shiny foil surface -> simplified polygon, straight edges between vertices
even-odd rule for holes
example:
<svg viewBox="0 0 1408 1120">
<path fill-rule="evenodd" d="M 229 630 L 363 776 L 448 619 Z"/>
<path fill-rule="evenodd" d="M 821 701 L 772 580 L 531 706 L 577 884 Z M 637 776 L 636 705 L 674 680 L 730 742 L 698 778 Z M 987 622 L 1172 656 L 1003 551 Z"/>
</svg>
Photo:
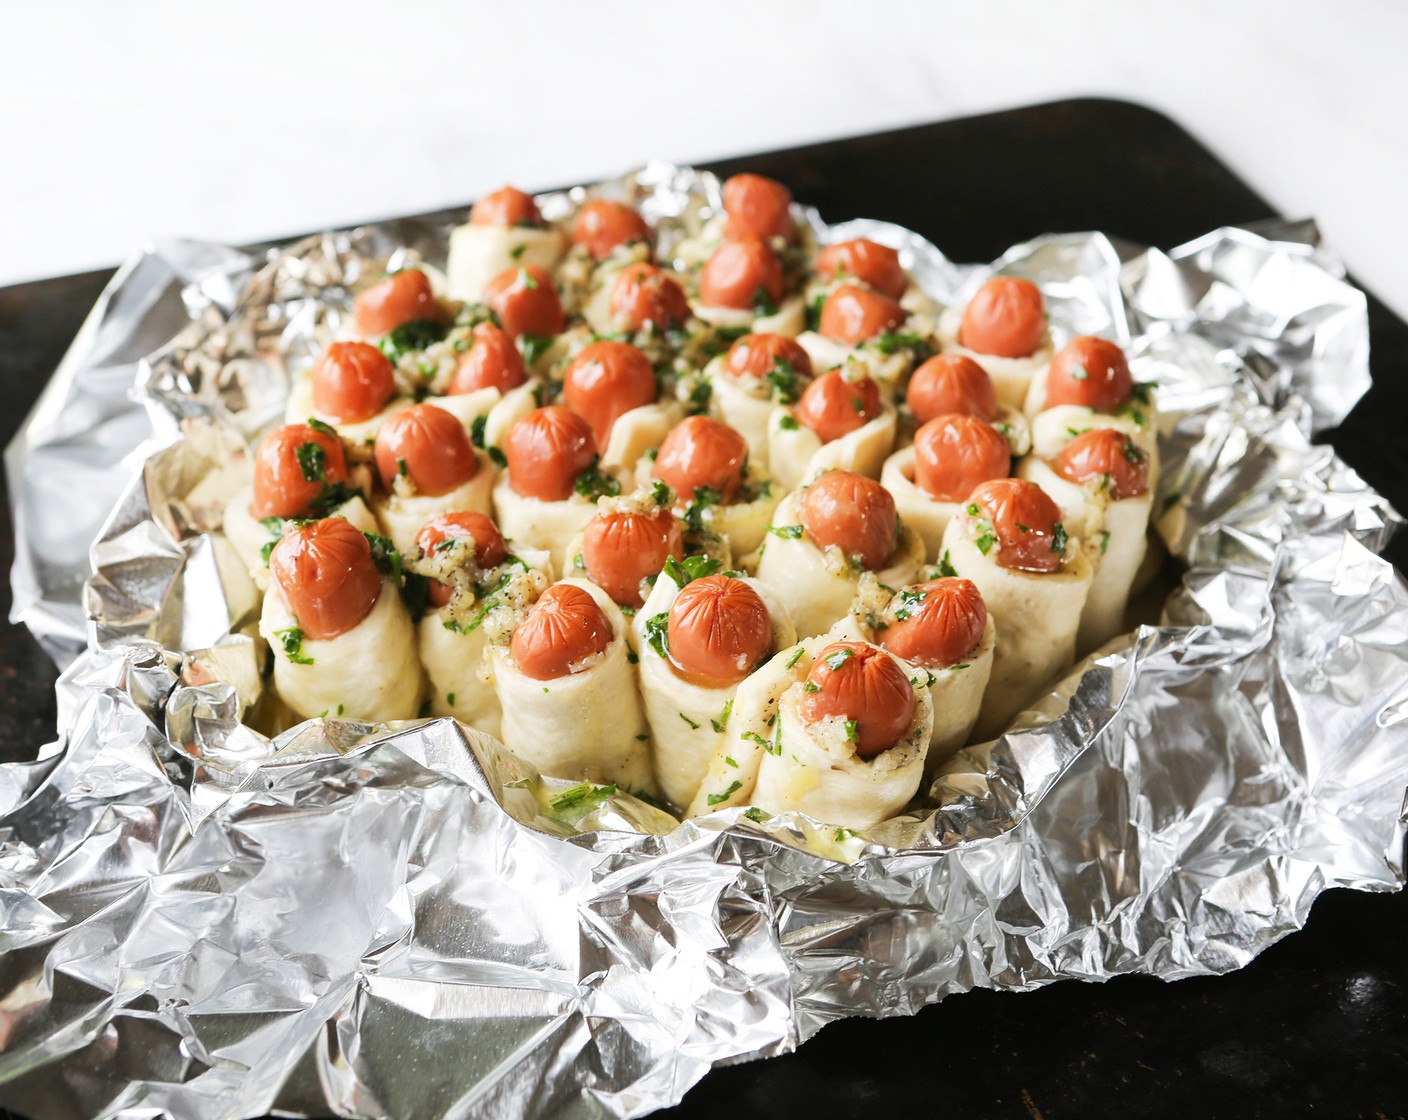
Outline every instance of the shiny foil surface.
<svg viewBox="0 0 1408 1120">
<path fill-rule="evenodd" d="M 1234 970 L 1303 922 L 1317 893 L 1331 886 L 1393 891 L 1402 885 L 1408 749 L 1408 587 L 1379 554 L 1400 517 L 1312 435 L 1337 423 L 1368 386 L 1366 305 L 1308 224 L 1217 231 L 1167 254 L 1084 234 L 1037 238 L 986 267 L 957 266 L 912 232 L 869 220 L 832 227 L 807 214 L 824 238 L 865 235 L 891 244 L 934 299 L 959 302 L 995 269 L 1037 279 L 1048 296 L 1053 334 L 1104 333 L 1127 345 L 1136 379 L 1157 382 L 1162 470 L 1155 522 L 1182 575 L 1146 625 L 1085 661 L 1000 740 L 961 752 L 932 788 L 930 807 L 858 835 L 791 813 L 756 821 L 734 808 L 682 824 L 631 797 L 584 798 L 534 774 L 487 737 L 444 719 L 386 727 L 315 719 L 271 740 L 240 724 L 235 689 L 206 679 L 259 681 L 256 648 L 236 631 L 259 609 L 213 532 L 252 438 L 282 414 L 289 374 L 326 344 L 362 273 L 409 260 L 444 266 L 449 224 L 402 221 L 308 238 L 263 258 L 204 243 L 159 244 L 120 271 L 7 457 L 17 527 L 16 612 L 66 668 L 59 684 L 60 736 L 34 763 L 0 766 L 0 1082 L 7 1105 L 31 1116 L 636 1116 L 673 1103 L 714 1064 L 784 1053 L 836 1017 L 906 1014 L 953 993 L 1141 973 L 1169 979 Z M 656 163 L 618 181 L 539 200 L 550 218 L 587 192 L 629 198 L 663 227 L 662 251 L 719 206 L 719 184 L 707 174 Z"/>
</svg>

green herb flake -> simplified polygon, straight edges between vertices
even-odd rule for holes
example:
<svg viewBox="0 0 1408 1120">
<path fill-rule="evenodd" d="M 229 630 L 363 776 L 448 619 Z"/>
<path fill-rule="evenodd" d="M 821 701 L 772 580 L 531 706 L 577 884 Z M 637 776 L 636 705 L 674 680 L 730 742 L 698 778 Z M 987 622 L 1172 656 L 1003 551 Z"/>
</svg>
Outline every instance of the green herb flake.
<svg viewBox="0 0 1408 1120">
<path fill-rule="evenodd" d="M 518 261 L 522 256 L 528 247 L 526 243 L 514 246 L 510 251 L 510 255 L 511 259 Z"/>
<path fill-rule="evenodd" d="M 448 692 L 446 698 L 448 706 L 453 707 L 455 704 L 456 693 L 452 692 Z"/>
<path fill-rule="evenodd" d="M 639 656 L 633 651 L 628 650 L 627 655 L 628 663 L 634 665 L 639 663 Z"/>
<path fill-rule="evenodd" d="M 315 442 L 305 442 L 295 447 L 295 453 L 300 470 L 305 481 L 312 482 L 326 482 L 326 453 L 323 447 Z"/>
<path fill-rule="evenodd" d="M 1071 380 L 1080 381 L 1088 380 L 1089 374 L 1086 368 L 1083 364 L 1077 364 L 1070 371 Z"/>
<path fill-rule="evenodd" d="M 520 338 L 523 350 L 525 363 L 530 366 L 536 364 L 540 357 L 551 347 L 555 340 L 554 336 L 540 336 L 524 334 Z"/>
<path fill-rule="evenodd" d="M 706 411 L 712 397 L 712 386 L 708 380 L 699 380 L 694 386 L 689 395 L 690 412 L 694 414 L 701 414 Z"/>
<path fill-rule="evenodd" d="M 479 450 L 485 450 L 485 432 L 487 420 L 487 413 L 473 418 L 470 427 L 470 437 L 472 445 Z"/>
<path fill-rule="evenodd" d="M 507 468 L 507 458 L 503 451 L 496 446 L 490 446 L 486 448 L 486 452 L 491 461 L 500 469 Z"/>
<path fill-rule="evenodd" d="M 775 402 L 785 405 L 794 404 L 799 398 L 800 392 L 798 383 L 799 379 L 790 363 L 779 357 L 775 359 L 773 368 L 764 375 L 764 380 L 771 387 Z"/>
<path fill-rule="evenodd" d="M 721 726 L 717 729 L 721 732 L 727 724 L 730 717 L 734 702 L 732 697 L 726 703 L 722 711 L 719 722 Z"/>
<path fill-rule="evenodd" d="M 854 652 L 848 648 L 843 648 L 834 651 L 824 659 L 825 664 L 833 671 L 838 671 L 843 665 L 854 657 Z"/>
<path fill-rule="evenodd" d="M 552 798 L 549 804 L 552 810 L 559 811 L 598 804 L 616 793 L 618 787 L 614 784 L 596 786 L 588 781 L 567 789 Z"/>
<path fill-rule="evenodd" d="M 776 315 L 779 306 L 766 288 L 760 285 L 755 291 L 753 301 L 756 314 L 760 317 Z"/>
<path fill-rule="evenodd" d="M 854 743 L 858 741 L 858 721 L 855 719 L 848 719 L 844 721 L 844 729 L 846 738 L 848 742 Z"/>
<path fill-rule="evenodd" d="M 1066 550 L 1068 539 L 1068 535 L 1062 523 L 1056 522 L 1053 527 L 1052 544 L 1051 550 L 1056 553 L 1063 554 Z"/>
<path fill-rule="evenodd" d="M 698 555 L 690 555 L 680 561 L 671 556 L 666 559 L 663 571 L 681 589 L 694 580 L 703 578 L 715 574 L 722 566 L 722 561 L 716 558 Z"/>
<path fill-rule="evenodd" d="M 941 556 L 939 564 L 939 572 L 941 577 L 957 577 L 958 573 L 951 563 L 950 552 L 946 549 Z"/>
<path fill-rule="evenodd" d="M 306 426 L 321 434 L 336 437 L 337 433 L 333 427 L 325 422 L 313 417 L 309 417 L 306 422 Z"/>
<path fill-rule="evenodd" d="M 594 458 L 591 465 L 579 475 L 574 485 L 574 492 L 595 502 L 602 496 L 617 496 L 620 492 L 620 483 L 614 478 L 601 472 L 598 466 L 599 456 Z"/>
<path fill-rule="evenodd" d="M 805 693 L 812 694 L 820 692 L 820 686 L 819 686 L 810 680 L 803 681 L 803 688 Z"/>
<path fill-rule="evenodd" d="M 926 599 L 926 593 L 918 588 L 906 588 L 901 590 L 896 600 L 897 604 L 894 614 L 897 621 L 904 621 L 912 617 L 915 610 Z"/>
<path fill-rule="evenodd" d="M 389 575 L 399 584 L 402 574 L 402 557 L 390 538 L 377 534 L 364 532 L 363 534 L 370 546 L 372 558 L 378 570 L 384 574 Z"/>
<path fill-rule="evenodd" d="M 712 793 L 707 796 L 706 800 L 709 806 L 717 805 L 725 801 L 741 788 L 741 781 L 735 780 L 723 792 L 714 794 Z"/>
<path fill-rule="evenodd" d="M 856 836 L 856 832 L 849 828 L 843 826 L 837 828 L 835 835 L 836 842 L 840 843 Z"/>
<path fill-rule="evenodd" d="M 701 725 L 687 716 L 682 711 L 676 714 L 678 714 L 682 721 L 686 723 L 692 730 L 699 730 Z"/>
<path fill-rule="evenodd" d="M 1110 532 L 1107 530 L 1101 532 L 1100 552 L 1102 556 L 1106 554 L 1110 538 Z"/>
<path fill-rule="evenodd" d="M 399 325 L 385 336 L 379 344 L 380 348 L 393 363 L 398 363 L 402 357 L 425 350 L 430 346 L 443 340 L 445 336 L 445 327 L 436 321 L 428 319 L 417 319 Z"/>
<path fill-rule="evenodd" d="M 790 659 L 786 663 L 785 667 L 788 669 L 794 668 L 804 653 L 804 648 L 799 646 L 794 652 Z"/>
<path fill-rule="evenodd" d="M 297 625 L 283 629 L 274 631 L 274 636 L 278 638 L 281 646 L 289 661 L 294 664 L 305 665 L 314 665 L 314 660 L 303 655 L 302 648 L 304 633 Z"/>
<path fill-rule="evenodd" d="M 693 532 L 699 533 L 704 531 L 704 514 L 706 510 L 713 506 L 720 504 L 722 497 L 719 491 L 707 486 L 702 486 L 695 489 L 692 501 L 686 510 L 685 519 L 687 527 Z"/>
<path fill-rule="evenodd" d="M 668 612 L 661 612 L 646 620 L 644 629 L 647 641 L 661 659 L 668 659 Z"/>
<path fill-rule="evenodd" d="M 790 415 L 782 415 L 779 420 L 779 428 L 788 431 L 794 431 L 799 429 L 799 423 L 795 418 Z"/>
<path fill-rule="evenodd" d="M 767 531 L 771 534 L 783 539 L 798 540 L 803 536 L 804 528 L 800 525 L 783 525 L 781 526 L 770 526 Z"/>
<path fill-rule="evenodd" d="M 671 488 L 664 481 L 656 479 L 652 482 L 651 493 L 652 500 L 658 505 L 667 506 L 672 502 L 673 494 Z"/>
</svg>

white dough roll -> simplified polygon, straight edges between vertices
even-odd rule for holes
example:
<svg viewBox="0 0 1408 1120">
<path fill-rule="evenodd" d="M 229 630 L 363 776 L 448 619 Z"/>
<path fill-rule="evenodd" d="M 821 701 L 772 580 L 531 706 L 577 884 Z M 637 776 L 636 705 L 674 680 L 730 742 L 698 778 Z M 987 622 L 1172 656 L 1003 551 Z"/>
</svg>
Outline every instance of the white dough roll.
<svg viewBox="0 0 1408 1120">
<path fill-rule="evenodd" d="M 768 428 L 774 409 L 772 388 L 766 382 L 754 377 L 737 377 L 725 372 L 723 358 L 715 358 L 705 369 L 706 378 L 711 388 L 711 406 L 720 418 L 740 433 L 748 444 L 750 463 L 761 468 L 769 468 Z"/>
<path fill-rule="evenodd" d="M 396 548 L 405 554 L 415 547 L 417 534 L 431 519 L 446 513 L 468 511 L 491 515 L 495 470 L 485 455 L 477 454 L 478 468 L 474 476 L 459 486 L 442 495 L 407 495 L 394 493 L 373 502 L 381 532 L 391 539 Z"/>
<path fill-rule="evenodd" d="M 546 501 L 520 495 L 512 489 L 507 472 L 502 472 L 493 487 L 492 496 L 497 523 L 503 536 L 533 548 L 545 550 L 550 554 L 554 572 L 567 571 L 570 565 L 569 546 L 584 530 L 596 512 L 596 504 L 589 499 L 577 494 L 562 501 Z"/>
<path fill-rule="evenodd" d="M 430 683 L 430 712 L 434 717 L 449 716 L 497 738 L 501 735 L 501 711 L 496 691 L 483 677 L 482 669 L 488 640 L 482 626 L 467 633 L 447 628 L 445 610 L 441 608 L 427 611 L 418 624 L 418 648 L 420 660 Z"/>
<path fill-rule="evenodd" d="M 994 662 L 997 638 L 996 627 L 989 613 L 984 634 L 978 647 L 963 665 L 940 669 L 917 668 L 910 680 L 923 680 L 926 673 L 933 678 L 927 689 L 933 705 L 934 719 L 925 768 L 925 782 L 930 783 L 941 769 L 969 742 L 981 710 L 982 701 L 990 681 Z"/>
<path fill-rule="evenodd" d="M 449 606 L 428 608 L 418 627 L 418 646 L 421 663 L 429 683 L 432 716 L 449 716 L 496 737 L 501 735 L 501 708 L 485 662 L 485 654 L 489 643 L 488 626 L 482 609 L 489 605 L 481 598 L 467 609 L 459 610 L 459 620 L 474 626 L 446 626 L 452 617 Z M 520 548 L 512 541 L 505 541 L 508 553 L 543 575 L 544 585 L 552 581 L 549 555 L 539 550 Z"/>
<path fill-rule="evenodd" d="M 746 329 L 752 333 L 766 333 L 795 338 L 802 332 L 805 324 L 805 303 L 800 295 L 786 298 L 771 315 L 755 315 L 752 310 L 694 305 L 691 310 L 696 317 L 714 327 L 726 329 Z"/>
<path fill-rule="evenodd" d="M 507 646 L 491 646 L 489 656 L 490 676 L 502 709 L 502 739 L 510 751 L 544 775 L 567 780 L 613 783 L 623 790 L 653 792 L 648 731 L 629 654 L 624 617 L 606 593 L 587 580 L 572 579 L 561 581 L 585 590 L 599 604 L 614 634 L 606 650 L 587 667 L 561 678 L 545 681 L 528 677 L 517 669 Z"/>
<path fill-rule="evenodd" d="M 1055 573 L 1034 573 L 1002 568 L 993 556 L 985 556 L 962 530 L 963 520 L 955 517 L 946 532 L 942 547 L 958 574 L 972 581 L 979 589 L 996 628 L 997 639 L 991 676 L 974 733 L 979 740 L 997 737 L 1046 685 L 1073 664 L 1080 618 L 1092 582 L 1093 570 L 1082 548 L 1075 548 L 1072 558 Z"/>
<path fill-rule="evenodd" d="M 672 579 L 662 573 L 632 624 L 634 646 L 639 655 L 638 676 L 653 745 L 653 768 L 660 791 L 671 804 L 682 808 L 691 805 L 711 762 L 727 735 L 732 716 L 731 706 L 743 683 L 719 687 L 707 687 L 685 680 L 666 659 L 662 658 L 646 638 L 646 621 L 671 609 L 681 589 Z M 781 602 L 767 585 L 755 579 L 744 579 L 766 604 L 772 624 L 774 651 L 792 645 L 796 632 Z"/>
<path fill-rule="evenodd" d="M 898 814 L 912 800 L 922 781 L 934 715 L 929 689 L 915 689 L 915 714 L 908 732 L 898 743 L 871 759 L 859 758 L 847 738 L 841 722 L 833 717 L 812 725 L 801 716 L 803 686 L 796 682 L 780 696 L 778 716 L 781 731 L 774 750 L 763 754 L 752 798 L 753 805 L 772 813 L 799 811 L 822 823 L 862 829 Z M 912 677 L 913 668 L 896 658 L 896 662 Z"/>
<path fill-rule="evenodd" d="M 226 505 L 223 517 L 223 529 L 226 537 L 241 561 L 245 564 L 254 583 L 262 591 L 269 587 L 269 568 L 262 554 L 265 545 L 277 539 L 260 520 L 256 520 L 249 511 L 253 498 L 253 484 L 244 487 L 235 493 Z M 363 532 L 376 534 L 381 532 L 376 518 L 360 496 L 355 496 L 331 510 L 328 516 L 344 518 Z"/>
<path fill-rule="evenodd" d="M 935 560 L 940 550 L 945 530 L 950 520 L 962 509 L 963 503 L 945 501 L 933 498 L 919 487 L 915 481 L 915 451 L 912 445 L 894 453 L 886 460 L 880 476 L 881 484 L 893 495 L 898 515 L 922 541 L 926 562 Z"/>
<path fill-rule="evenodd" d="M 290 424 L 304 424 L 312 417 L 335 428 L 341 438 L 353 445 L 372 445 L 381 427 L 387 419 L 396 413 L 412 406 L 416 402 L 408 397 L 395 397 L 387 403 L 383 409 L 368 419 L 355 422 L 343 422 L 332 416 L 320 412 L 315 408 L 311 379 L 305 374 L 296 378 L 291 388 L 285 414 L 286 422 Z"/>
<path fill-rule="evenodd" d="M 759 471 L 752 471 L 749 483 L 760 488 L 758 496 L 751 501 L 739 501 L 706 507 L 701 514 L 705 529 L 728 540 L 732 555 L 743 555 L 755 551 L 767 537 L 767 530 L 782 499 L 782 489 L 775 480 Z M 677 510 L 682 516 L 686 507 L 682 506 Z"/>
<path fill-rule="evenodd" d="M 856 598 L 859 574 L 836 549 L 821 550 L 804 531 L 800 537 L 769 535 L 757 560 L 756 575 L 772 587 L 786 608 L 799 636 L 805 638 L 824 633 L 849 613 Z M 901 521 L 898 541 L 884 568 L 874 574 L 882 584 L 897 588 L 913 581 L 924 561 L 924 547 L 920 538 Z M 778 527 L 801 525 L 801 495 L 789 494 L 778 507 L 774 520 Z"/>
<path fill-rule="evenodd" d="M 789 408 L 775 407 L 769 420 L 768 431 L 768 468 L 786 490 L 794 490 L 809 483 L 827 471 L 837 469 L 850 471 L 878 479 L 895 443 L 897 430 L 897 412 L 887 401 L 877 416 L 859 428 L 825 444 L 816 433 L 795 421 Z"/>
<path fill-rule="evenodd" d="M 991 377 L 1000 405 L 1020 411 L 1024 406 L 1033 378 L 1044 374 L 1054 354 L 1054 347 L 1049 333 L 1035 352 L 1027 357 L 1013 358 L 979 353 L 963 346 L 958 342 L 965 306 L 945 308 L 938 321 L 937 335 L 943 351 L 965 355 L 978 363 Z"/>
<path fill-rule="evenodd" d="M 1093 485 L 1078 485 L 1055 473 L 1046 461 L 1031 457 L 1019 465 L 1020 476 L 1039 484 L 1061 508 L 1063 520 L 1072 533 L 1079 535 L 1095 575 L 1083 610 L 1077 640 L 1077 652 L 1084 655 L 1125 631 L 1124 620 L 1131 594 L 1147 550 L 1147 531 L 1152 502 L 1152 492 L 1113 501 Z"/>
<path fill-rule="evenodd" d="M 632 409 L 623 414 L 612 424 L 606 447 L 602 454 L 600 465 L 603 470 L 629 472 L 634 470 L 649 449 L 658 448 L 668 434 L 684 418 L 684 408 L 679 402 L 663 400 Z"/>
<path fill-rule="evenodd" d="M 308 665 L 291 661 L 281 642 L 280 632 L 299 626 L 277 585 L 269 587 L 258 628 L 274 653 L 274 685 L 283 702 L 302 719 L 334 714 L 349 719 L 379 722 L 416 718 L 422 690 L 422 677 L 416 649 L 416 632 L 394 583 L 384 578 L 376 603 L 362 622 L 332 639 L 303 638 L 300 655 L 312 660 Z"/>
<path fill-rule="evenodd" d="M 479 302 L 490 280 L 510 268 L 536 266 L 550 272 L 556 268 L 566 251 L 566 242 L 562 234 L 552 229 L 495 226 L 468 223 L 455 228 L 450 235 L 447 275 L 448 294 L 450 298 L 467 302 Z"/>
<path fill-rule="evenodd" d="M 857 365 L 880 386 L 886 394 L 891 395 L 913 366 L 912 356 L 902 349 L 889 354 L 867 346 L 850 347 L 830 339 L 814 331 L 805 331 L 797 336 L 797 341 L 811 358 L 814 370 L 819 374 L 852 363 Z"/>
</svg>

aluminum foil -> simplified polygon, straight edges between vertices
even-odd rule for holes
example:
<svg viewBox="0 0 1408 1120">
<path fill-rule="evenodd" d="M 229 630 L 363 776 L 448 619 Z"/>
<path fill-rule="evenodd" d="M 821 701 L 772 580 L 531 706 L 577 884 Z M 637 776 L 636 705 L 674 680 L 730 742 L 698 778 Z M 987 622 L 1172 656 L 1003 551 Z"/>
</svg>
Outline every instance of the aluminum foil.
<svg viewBox="0 0 1408 1120">
<path fill-rule="evenodd" d="M 854 835 L 792 813 L 757 822 L 732 809 L 683 824 L 627 796 L 598 801 L 534 774 L 486 737 L 445 720 L 386 727 L 313 720 L 270 740 L 239 723 L 239 696 L 224 680 L 258 679 L 253 645 L 236 631 L 257 608 L 211 537 L 249 439 L 281 412 L 288 375 L 334 331 L 359 274 L 392 258 L 443 264 L 450 223 L 399 222 L 308 238 L 264 258 L 189 242 L 150 249 L 119 272 L 6 460 L 17 521 L 16 612 L 60 659 L 60 738 L 44 760 L 0 768 L 0 1076 L 7 1105 L 32 1115 L 637 1116 L 674 1102 L 713 1065 L 785 1052 L 837 1017 L 897 1015 L 974 986 L 1012 990 L 1138 972 L 1169 979 L 1234 970 L 1303 922 L 1317 893 L 1331 886 L 1393 891 L 1404 883 L 1402 807 L 1408 780 L 1408 586 L 1379 555 L 1399 516 L 1311 435 L 1341 420 L 1368 384 L 1366 305 L 1307 225 L 1216 232 L 1165 255 L 1086 234 L 1037 238 L 986 267 L 958 267 L 913 232 L 869 220 L 831 227 L 807 213 L 818 234 L 886 240 L 936 300 L 960 300 L 995 268 L 1034 277 L 1049 295 L 1054 333 L 1101 331 L 1128 345 L 1137 378 L 1156 381 L 1163 422 L 1157 530 L 1186 570 L 1155 620 L 1088 659 L 997 742 L 963 751 L 933 787 L 933 808 Z M 676 238 L 718 209 L 718 184 L 708 175 L 660 163 L 590 190 L 635 199 Z M 563 211 L 583 190 L 539 200 L 547 214 Z"/>
</svg>

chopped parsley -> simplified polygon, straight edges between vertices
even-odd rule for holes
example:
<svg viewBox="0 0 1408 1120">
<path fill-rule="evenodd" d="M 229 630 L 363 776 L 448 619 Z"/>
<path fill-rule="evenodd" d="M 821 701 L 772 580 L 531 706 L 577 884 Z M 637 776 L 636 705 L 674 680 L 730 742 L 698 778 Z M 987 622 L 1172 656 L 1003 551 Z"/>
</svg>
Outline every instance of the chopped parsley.
<svg viewBox="0 0 1408 1120">
<path fill-rule="evenodd" d="M 774 316 L 778 310 L 778 305 L 766 288 L 760 285 L 755 291 L 753 300 L 756 316 Z"/>
<path fill-rule="evenodd" d="M 526 243 L 522 243 L 513 247 L 510 251 L 510 258 L 516 261 L 520 259 L 528 247 Z"/>
<path fill-rule="evenodd" d="M 481 450 L 485 449 L 485 432 L 487 420 L 487 414 L 481 414 L 472 420 L 469 432 L 472 445 L 476 448 Z"/>
<path fill-rule="evenodd" d="M 555 340 L 554 336 L 540 336 L 526 334 L 519 336 L 523 349 L 525 364 L 534 365 L 546 350 L 552 345 Z"/>
<path fill-rule="evenodd" d="M 1070 371 L 1071 380 L 1084 381 L 1088 379 L 1089 373 L 1083 364 L 1076 364 Z"/>
<path fill-rule="evenodd" d="M 307 665 L 314 665 L 314 660 L 302 654 L 303 631 L 297 625 L 273 632 L 278 639 L 289 661 L 294 664 Z"/>
<path fill-rule="evenodd" d="M 680 718 L 693 730 L 699 730 L 701 725 L 687 716 L 682 712 L 678 712 Z"/>
<path fill-rule="evenodd" d="M 613 784 L 596 786 L 589 782 L 584 782 L 565 790 L 551 799 L 550 808 L 557 811 L 598 804 L 617 792 L 617 786 Z"/>
<path fill-rule="evenodd" d="M 1101 532 L 1101 541 L 1100 550 L 1102 557 L 1107 552 L 1110 536 L 1110 531 L 1106 530 Z"/>
<path fill-rule="evenodd" d="M 712 506 L 720 504 L 722 496 L 718 490 L 705 486 L 695 488 L 693 500 L 686 509 L 685 518 L 687 528 L 696 533 L 704 531 L 704 512 Z"/>
<path fill-rule="evenodd" d="M 848 742 L 855 743 L 858 741 L 858 721 L 855 719 L 848 719 L 844 721 L 844 729 L 846 738 Z"/>
<path fill-rule="evenodd" d="M 798 385 L 799 379 L 789 362 L 779 357 L 774 359 L 774 366 L 764 377 L 765 382 L 771 387 L 775 401 L 785 405 L 793 404 L 798 400 L 800 393 Z"/>
<path fill-rule="evenodd" d="M 897 606 L 893 616 L 899 621 L 904 621 L 910 618 L 916 609 L 926 598 L 926 593 L 916 588 L 905 588 L 900 591 L 897 600 Z"/>
<path fill-rule="evenodd" d="M 691 554 L 680 561 L 671 556 L 666 559 L 663 570 L 666 575 L 682 588 L 692 581 L 712 575 L 722 567 L 722 561 L 716 558 Z"/>
<path fill-rule="evenodd" d="M 518 274 L 518 281 L 524 289 L 532 291 L 538 290 L 539 286 L 538 282 L 526 268 L 520 268 Z"/>
<path fill-rule="evenodd" d="M 363 533 L 369 544 L 373 561 L 379 571 L 390 576 L 399 583 L 402 573 L 402 556 L 389 538 L 376 533 Z"/>
<path fill-rule="evenodd" d="M 799 646 L 794 652 L 792 656 L 786 663 L 785 667 L 789 669 L 793 668 L 804 654 L 804 648 Z"/>
<path fill-rule="evenodd" d="M 320 444 L 309 441 L 295 447 L 295 453 L 300 470 L 305 481 L 310 482 L 326 482 L 326 452 Z"/>
<path fill-rule="evenodd" d="M 660 612 L 645 621 L 645 635 L 648 643 L 662 659 L 668 659 L 668 612 Z"/>
<path fill-rule="evenodd" d="M 839 670 L 843 665 L 854 657 L 854 652 L 848 648 L 841 648 L 828 655 L 824 660 L 825 664 L 833 671 Z"/>
<path fill-rule="evenodd" d="M 767 532 L 780 538 L 794 540 L 800 539 L 803 535 L 804 530 L 802 525 L 783 525 L 781 526 L 769 526 Z"/>
<path fill-rule="evenodd" d="M 507 467 L 507 458 L 503 451 L 496 446 L 490 446 L 485 449 L 487 454 L 490 459 L 498 468 L 502 469 Z"/>
<path fill-rule="evenodd" d="M 742 816 L 755 823 L 761 824 L 766 822 L 771 817 L 766 811 L 756 807 L 751 807 L 743 812 Z"/>
<path fill-rule="evenodd" d="M 1138 403 L 1147 407 L 1153 404 L 1153 392 L 1157 384 L 1153 382 L 1135 382 L 1131 390 L 1131 397 Z"/>
<path fill-rule="evenodd" d="M 309 417 L 306 422 L 306 426 L 321 434 L 336 437 L 337 433 L 332 426 L 314 417 Z"/>
<path fill-rule="evenodd" d="M 799 424 L 795 418 L 789 415 L 783 415 L 779 420 L 779 427 L 783 430 L 798 430 Z"/>
<path fill-rule="evenodd" d="M 727 789 L 720 793 L 707 795 L 707 803 L 711 806 L 719 804 L 725 801 L 741 788 L 741 782 L 735 779 Z"/>
<path fill-rule="evenodd" d="M 673 497 L 673 492 L 667 483 L 657 479 L 652 482 L 651 491 L 652 500 L 657 504 L 663 506 L 669 506 Z"/>
<path fill-rule="evenodd" d="M 1052 544 L 1051 551 L 1060 554 L 1064 554 L 1068 541 L 1068 535 L 1062 523 L 1056 522 L 1053 527 Z"/>
<path fill-rule="evenodd" d="M 615 479 L 601 472 L 598 465 L 600 456 L 594 458 L 590 466 L 579 475 L 574 485 L 574 490 L 577 494 L 595 501 L 604 496 L 617 496 L 620 492 L 620 483 Z"/>
<path fill-rule="evenodd" d="M 701 379 L 694 386 L 689 395 L 690 414 L 701 414 L 706 412 L 712 396 L 712 386 L 709 381 Z"/>
<path fill-rule="evenodd" d="M 393 363 L 397 363 L 402 357 L 415 352 L 423 351 L 432 345 L 443 340 L 446 332 L 444 326 L 432 319 L 415 319 L 397 326 L 381 340 L 379 346 L 382 351 Z"/>
<path fill-rule="evenodd" d="M 725 729 L 731 714 L 734 701 L 731 697 L 726 703 L 718 720 L 711 720 L 711 724 L 715 732 L 722 734 Z M 737 766 L 737 763 L 730 759 L 725 759 L 731 766 Z"/>
<path fill-rule="evenodd" d="M 940 576 L 945 577 L 957 577 L 958 573 L 951 563 L 950 552 L 946 549 L 941 555 L 938 567 Z"/>
<path fill-rule="evenodd" d="M 806 680 L 803 684 L 804 693 L 813 694 L 820 692 L 820 687 L 810 680 Z"/>
<path fill-rule="evenodd" d="M 843 826 L 837 828 L 835 835 L 835 839 L 838 843 L 843 842 L 855 836 L 856 832 L 849 828 Z"/>
</svg>

